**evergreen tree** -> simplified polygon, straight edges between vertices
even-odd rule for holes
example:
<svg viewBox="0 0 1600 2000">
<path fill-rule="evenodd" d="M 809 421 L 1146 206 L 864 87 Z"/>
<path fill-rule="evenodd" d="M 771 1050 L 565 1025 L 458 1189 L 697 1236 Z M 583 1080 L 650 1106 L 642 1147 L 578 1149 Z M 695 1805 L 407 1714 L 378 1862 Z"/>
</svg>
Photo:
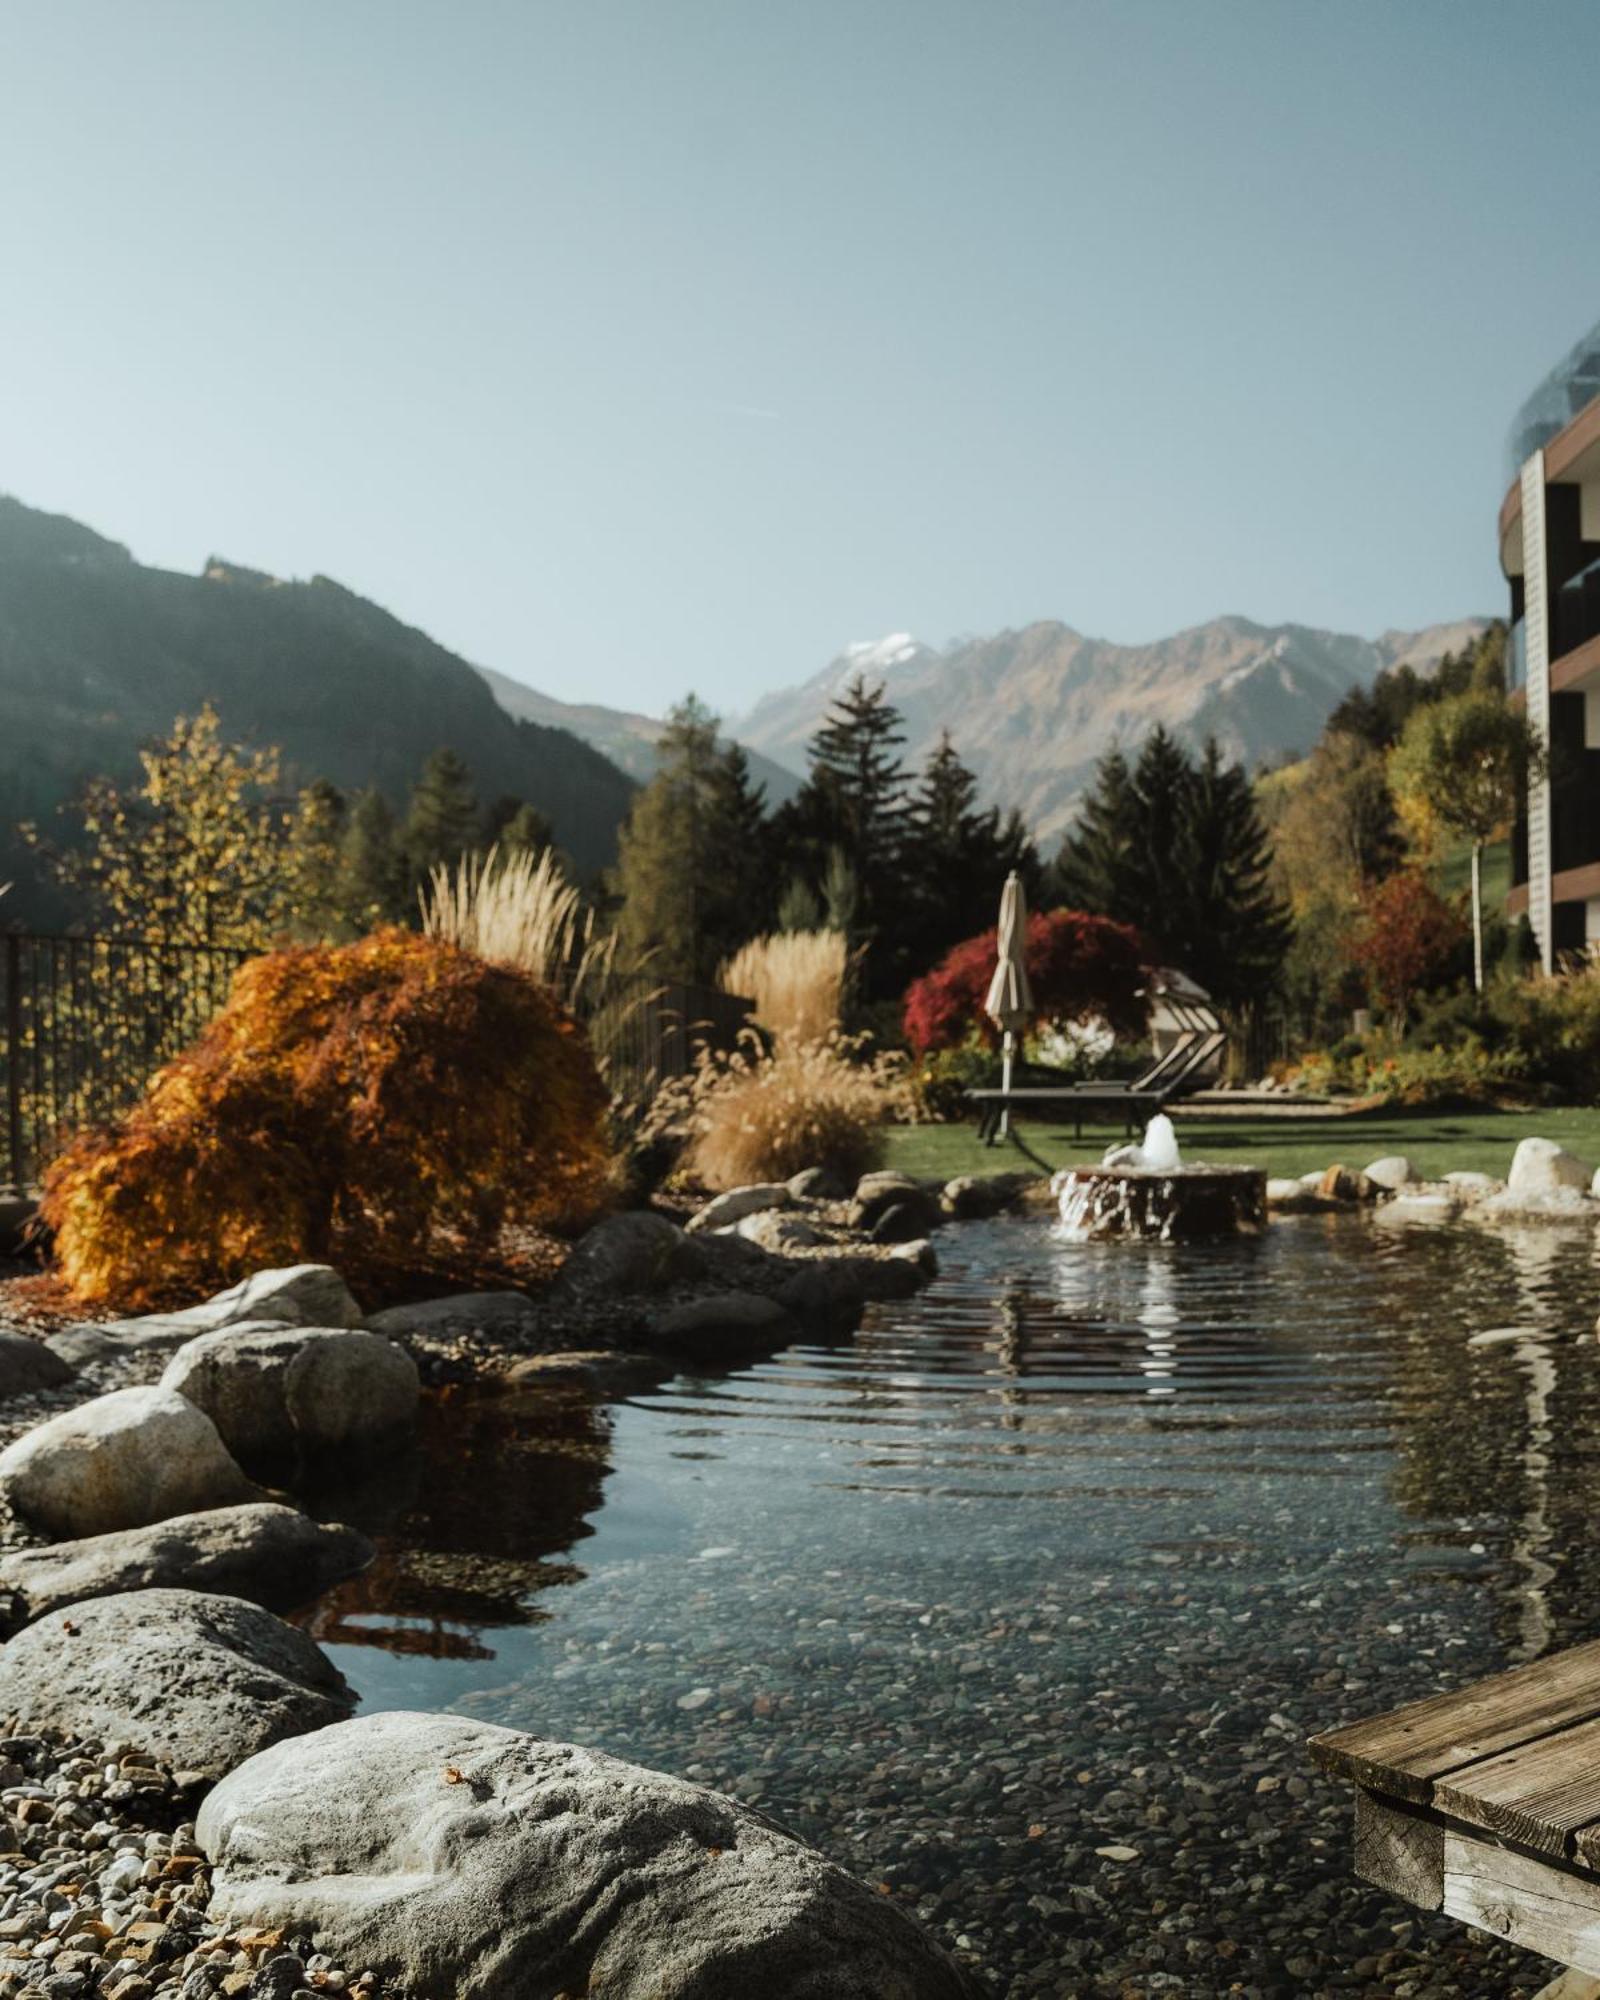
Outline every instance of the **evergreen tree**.
<svg viewBox="0 0 1600 2000">
<path fill-rule="evenodd" d="M 911 927 L 903 870 L 909 826 L 907 777 L 897 753 L 904 739 L 900 716 L 882 689 L 857 676 L 834 702 L 827 718 L 810 743 L 810 772 L 802 790 L 776 818 L 777 844 L 802 878 L 828 902 L 824 879 L 832 872 L 836 890 L 848 879 L 855 884 L 849 938 L 869 947 L 864 980 L 871 998 L 898 992 L 904 983 Z M 836 850 L 848 877 L 832 859 Z"/>
<path fill-rule="evenodd" d="M 382 923 L 408 916 L 407 873 L 395 814 L 383 794 L 373 788 L 359 794 L 349 812 L 341 846 L 340 871 L 340 901 L 342 924 L 358 936 Z"/>
<path fill-rule="evenodd" d="M 906 850 L 906 886 L 911 905 L 909 930 L 913 965 L 926 970 L 983 922 L 990 908 L 997 909 L 1006 874 L 1014 866 L 1024 877 L 1024 888 L 1037 897 L 1037 856 L 1020 815 L 1015 809 L 1002 824 L 998 808 L 978 809 L 976 778 L 960 759 L 947 729 L 928 759 L 911 799 Z"/>
<path fill-rule="evenodd" d="M 1209 739 L 1188 788 L 1180 855 L 1180 873 L 1188 915 L 1177 960 L 1226 1012 L 1239 1012 L 1259 1003 L 1276 987 L 1292 937 L 1290 914 L 1271 884 L 1272 849 L 1243 766 L 1226 763 L 1215 737 Z"/>
<path fill-rule="evenodd" d="M 554 829 L 549 819 L 533 805 L 510 796 L 501 796 L 484 815 L 482 838 L 484 848 L 497 847 L 504 856 L 527 852 L 536 855 L 554 846 Z"/>
<path fill-rule="evenodd" d="M 802 875 L 794 875 L 789 878 L 779 899 L 776 914 L 776 927 L 780 932 L 812 931 L 825 927 L 825 913 L 822 901 L 817 892 Z"/>
<path fill-rule="evenodd" d="M 478 807 L 469 769 L 455 751 L 446 747 L 431 753 L 412 792 L 402 842 L 412 888 L 419 888 L 438 865 L 451 865 L 477 846 L 479 825 Z"/>
<path fill-rule="evenodd" d="M 343 847 L 348 825 L 348 804 L 342 792 L 329 781 L 318 778 L 300 793 L 289 835 L 289 857 L 295 930 L 309 939 L 322 942 L 347 936 L 343 874 Z"/>
<path fill-rule="evenodd" d="M 1099 759 L 1092 788 L 1080 806 L 1077 819 L 1063 840 L 1048 877 L 1047 896 L 1052 903 L 1097 915 L 1112 915 L 1135 900 L 1137 816 L 1130 768 L 1122 751 L 1113 747 Z"/>
<path fill-rule="evenodd" d="M 738 745 L 719 746 L 716 717 L 692 695 L 673 710 L 659 744 L 657 773 L 637 797 L 621 835 L 616 885 L 621 901 L 619 929 L 623 962 L 644 963 L 666 976 L 711 984 L 721 961 L 771 921 L 770 876 L 762 791 L 751 785 L 746 755 Z"/>
</svg>

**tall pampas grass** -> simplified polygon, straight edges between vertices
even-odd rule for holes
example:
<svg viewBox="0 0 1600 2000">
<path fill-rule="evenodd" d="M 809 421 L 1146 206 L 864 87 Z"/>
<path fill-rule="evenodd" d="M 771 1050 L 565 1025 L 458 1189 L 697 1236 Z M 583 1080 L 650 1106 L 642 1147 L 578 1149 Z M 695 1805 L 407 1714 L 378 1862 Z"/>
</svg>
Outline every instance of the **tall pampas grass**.
<svg viewBox="0 0 1600 2000">
<path fill-rule="evenodd" d="M 552 850 L 504 854 L 492 846 L 486 854 L 468 854 L 455 863 L 435 866 L 420 896 L 424 934 L 456 945 L 486 960 L 513 966 L 574 999 L 586 978 L 609 969 L 615 939 L 595 937 L 593 913 L 585 908 L 579 891 L 567 878 Z"/>
<path fill-rule="evenodd" d="M 755 1022 L 769 1035 L 778 1050 L 795 1049 L 823 1042 L 839 1027 L 849 958 L 845 936 L 835 930 L 807 930 L 776 933 L 752 939 L 720 967 L 717 980 L 724 990 L 753 1000 Z"/>
</svg>

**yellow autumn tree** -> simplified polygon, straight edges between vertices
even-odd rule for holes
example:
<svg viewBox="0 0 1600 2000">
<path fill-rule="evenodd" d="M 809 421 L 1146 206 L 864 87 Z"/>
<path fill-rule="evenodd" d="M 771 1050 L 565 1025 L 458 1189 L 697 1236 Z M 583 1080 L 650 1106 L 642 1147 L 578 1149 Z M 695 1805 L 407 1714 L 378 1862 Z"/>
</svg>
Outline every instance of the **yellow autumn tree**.
<svg viewBox="0 0 1600 2000">
<path fill-rule="evenodd" d="M 60 848 L 44 840 L 35 828 L 24 829 L 63 883 L 89 899 L 99 922 L 121 933 L 172 942 L 260 949 L 297 926 L 307 859 L 296 839 L 296 803 L 280 795 L 281 757 L 275 748 L 253 749 L 225 739 L 216 710 L 208 704 L 195 716 L 177 718 L 170 733 L 140 750 L 141 778 L 131 787 L 101 777 L 89 781 L 76 803 L 82 837 Z"/>
</svg>

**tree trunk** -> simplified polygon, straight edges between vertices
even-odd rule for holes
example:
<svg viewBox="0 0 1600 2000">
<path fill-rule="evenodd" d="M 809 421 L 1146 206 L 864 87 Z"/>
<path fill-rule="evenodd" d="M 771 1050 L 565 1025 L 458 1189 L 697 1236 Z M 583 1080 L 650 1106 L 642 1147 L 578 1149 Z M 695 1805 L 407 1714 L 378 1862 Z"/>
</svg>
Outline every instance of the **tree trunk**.
<svg viewBox="0 0 1600 2000">
<path fill-rule="evenodd" d="M 1481 844 L 1474 840 L 1471 851 L 1471 892 L 1472 902 L 1475 991 L 1481 994 L 1484 984 L 1483 932 L 1481 886 Z"/>
</svg>

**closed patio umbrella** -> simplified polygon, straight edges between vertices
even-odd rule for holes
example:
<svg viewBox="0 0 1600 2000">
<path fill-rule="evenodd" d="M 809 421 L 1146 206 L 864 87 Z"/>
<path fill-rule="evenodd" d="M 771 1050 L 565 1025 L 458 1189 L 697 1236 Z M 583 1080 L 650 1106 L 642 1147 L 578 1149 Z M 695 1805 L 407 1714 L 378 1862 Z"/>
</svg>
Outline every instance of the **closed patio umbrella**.
<svg viewBox="0 0 1600 2000">
<path fill-rule="evenodd" d="M 1032 1016 L 1033 1004 L 1025 959 L 1027 923 L 1026 897 L 1020 878 L 1014 870 L 1008 875 L 1002 895 L 998 927 L 998 962 L 985 1002 L 985 1011 L 1002 1031 L 1002 1088 L 1010 1093 L 1016 1036 Z M 1008 1132 L 1009 1109 L 1003 1105 L 999 1127 L 1001 1137 Z"/>
</svg>

